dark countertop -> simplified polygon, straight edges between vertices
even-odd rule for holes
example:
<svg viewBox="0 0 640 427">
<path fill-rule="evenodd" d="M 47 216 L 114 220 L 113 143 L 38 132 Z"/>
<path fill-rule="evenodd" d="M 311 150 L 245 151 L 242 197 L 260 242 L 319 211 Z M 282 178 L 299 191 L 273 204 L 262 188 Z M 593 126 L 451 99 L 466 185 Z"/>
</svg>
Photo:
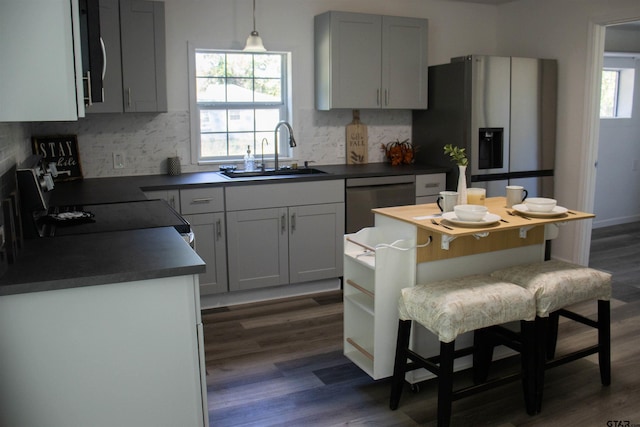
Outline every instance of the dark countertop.
<svg viewBox="0 0 640 427">
<path fill-rule="evenodd" d="M 103 233 L 96 233 L 27 240 L 18 255 L 18 261 L 7 268 L 6 273 L 0 279 L 0 296 L 60 289 L 201 273 L 205 271 L 205 264 L 173 227 L 165 227 Z M 196 187 L 246 185 L 257 185 L 291 180 L 300 181 L 344 179 L 381 176 L 430 174 L 447 172 L 448 168 L 414 165 L 392 166 L 386 162 L 361 165 L 341 165 L 311 166 L 327 173 L 319 175 L 291 177 L 228 178 L 217 172 L 205 172 L 187 173 L 177 176 L 162 175 L 98 178 L 56 183 L 55 189 L 50 194 L 49 205 L 54 206 L 99 204 L 141 201 L 146 199 L 143 191 L 180 189 Z"/>
<path fill-rule="evenodd" d="M 448 172 L 449 168 L 424 165 L 410 165 L 392 166 L 388 163 L 373 163 L 360 165 L 312 165 L 313 168 L 326 172 L 327 174 L 292 176 L 241 178 L 228 178 L 217 172 L 203 172 L 185 173 L 178 176 L 162 175 L 152 175 L 105 178 L 94 178 L 67 182 L 57 183 L 50 201 L 51 205 L 59 205 L 90 204 L 145 200 L 143 191 L 160 190 L 167 190 L 215 186 L 248 185 L 257 185 L 276 182 L 328 180 L 399 175 L 412 175 L 442 173 Z"/>
<path fill-rule="evenodd" d="M 194 274 L 199 274 L 205 271 L 205 263 L 191 248 L 173 227 L 150 229 L 26 240 L 17 262 L 9 267 L 0 280 L 0 296 L 62 289 Z"/>
</svg>

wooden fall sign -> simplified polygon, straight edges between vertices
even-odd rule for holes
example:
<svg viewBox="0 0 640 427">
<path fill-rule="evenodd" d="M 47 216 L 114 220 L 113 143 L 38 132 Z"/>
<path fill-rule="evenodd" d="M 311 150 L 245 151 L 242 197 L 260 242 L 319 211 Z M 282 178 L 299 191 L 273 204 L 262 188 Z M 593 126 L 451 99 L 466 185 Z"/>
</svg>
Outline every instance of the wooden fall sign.
<svg viewBox="0 0 640 427">
<path fill-rule="evenodd" d="M 353 121 L 346 126 L 346 150 L 347 164 L 364 164 L 368 163 L 368 137 L 366 125 L 360 122 L 359 114 L 359 110 L 353 110 Z"/>
</svg>

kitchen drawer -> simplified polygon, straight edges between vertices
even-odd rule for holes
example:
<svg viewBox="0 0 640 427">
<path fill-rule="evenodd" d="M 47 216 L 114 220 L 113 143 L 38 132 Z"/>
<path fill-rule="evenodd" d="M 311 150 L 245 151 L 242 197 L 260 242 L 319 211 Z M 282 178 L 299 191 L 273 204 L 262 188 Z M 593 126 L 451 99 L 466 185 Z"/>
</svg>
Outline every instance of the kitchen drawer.
<svg viewBox="0 0 640 427">
<path fill-rule="evenodd" d="M 220 212 L 224 211 L 224 193 L 222 187 L 216 187 L 214 188 L 206 188 L 184 189 L 180 190 L 180 196 L 181 214 L 195 214 L 211 212 Z"/>
<path fill-rule="evenodd" d="M 444 191 L 446 188 L 446 174 L 443 173 L 439 174 L 434 174 L 416 175 L 416 197 L 438 195 L 439 191 Z"/>
</svg>

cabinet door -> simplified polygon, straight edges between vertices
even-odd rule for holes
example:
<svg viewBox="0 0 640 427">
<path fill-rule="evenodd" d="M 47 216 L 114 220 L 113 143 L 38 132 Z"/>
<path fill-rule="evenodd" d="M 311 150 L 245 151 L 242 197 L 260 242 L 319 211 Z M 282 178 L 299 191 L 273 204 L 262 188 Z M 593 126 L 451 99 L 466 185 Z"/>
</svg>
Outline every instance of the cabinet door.
<svg viewBox="0 0 640 427">
<path fill-rule="evenodd" d="M 167 111 L 166 64 L 164 3 L 155 1 L 133 0 L 120 0 L 120 16 L 122 63 L 122 72 L 124 107 L 124 112 L 158 112 Z"/>
<path fill-rule="evenodd" d="M 0 67 L 0 122 L 55 121 L 77 120 L 79 115 L 84 116 L 79 35 L 79 23 L 78 0 L 33 0 L 31 1 L 3 1 L 0 16 L 0 56 L 2 63 Z"/>
<path fill-rule="evenodd" d="M 330 68 L 326 77 L 330 92 L 329 108 L 380 108 L 381 64 L 381 17 L 376 15 L 336 12 L 329 12 L 328 16 L 330 23 L 326 26 L 324 31 L 316 33 L 316 43 L 331 43 L 327 53 L 329 57 L 324 59 Z"/>
<path fill-rule="evenodd" d="M 428 21 L 424 19 L 384 16 L 382 22 L 382 108 L 427 109 L 427 75 L 428 71 L 427 56 L 427 37 Z"/>
<path fill-rule="evenodd" d="M 338 277 L 342 276 L 343 256 L 344 203 L 290 207 L 289 212 L 290 282 L 294 283 Z"/>
<path fill-rule="evenodd" d="M 99 0 L 100 12 L 100 30 L 106 53 L 106 65 L 105 76 L 103 81 L 104 93 L 104 97 L 103 102 L 96 103 L 85 108 L 87 113 L 119 113 L 123 112 L 123 100 L 122 85 L 120 23 L 119 0 Z"/>
<path fill-rule="evenodd" d="M 195 249 L 198 254 L 206 263 L 206 272 L 199 275 L 200 289 L 200 294 L 203 295 L 216 293 L 227 292 L 226 246 L 224 217 L 224 213 L 206 213 L 208 214 L 184 215 L 185 219 L 191 224 L 191 228 L 195 235 Z"/>
<path fill-rule="evenodd" d="M 242 211 L 227 212 L 227 241 L 229 276 L 229 291 L 235 291 L 289 284 L 288 266 L 288 217 L 286 208 L 273 208 Z"/>
</svg>

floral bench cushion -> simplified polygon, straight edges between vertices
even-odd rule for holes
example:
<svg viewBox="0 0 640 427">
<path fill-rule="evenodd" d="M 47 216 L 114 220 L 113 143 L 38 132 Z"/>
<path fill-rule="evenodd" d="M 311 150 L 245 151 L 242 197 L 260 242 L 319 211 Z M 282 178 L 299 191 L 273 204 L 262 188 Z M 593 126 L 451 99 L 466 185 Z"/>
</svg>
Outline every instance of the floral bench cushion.
<svg viewBox="0 0 640 427">
<path fill-rule="evenodd" d="M 441 342 L 451 342 L 461 333 L 518 320 L 533 320 L 535 316 L 535 301 L 532 293 L 521 287 L 486 275 L 474 275 L 431 283 L 403 289 L 399 301 L 399 317 L 403 320 L 415 320 L 438 337 Z"/>
<path fill-rule="evenodd" d="M 591 268 L 556 260 L 505 268 L 492 273 L 491 277 L 515 283 L 529 290 L 535 294 L 537 307 L 537 315 L 541 317 L 548 317 L 551 312 L 575 303 L 592 299 L 610 300 L 611 294 L 611 274 Z"/>
</svg>

